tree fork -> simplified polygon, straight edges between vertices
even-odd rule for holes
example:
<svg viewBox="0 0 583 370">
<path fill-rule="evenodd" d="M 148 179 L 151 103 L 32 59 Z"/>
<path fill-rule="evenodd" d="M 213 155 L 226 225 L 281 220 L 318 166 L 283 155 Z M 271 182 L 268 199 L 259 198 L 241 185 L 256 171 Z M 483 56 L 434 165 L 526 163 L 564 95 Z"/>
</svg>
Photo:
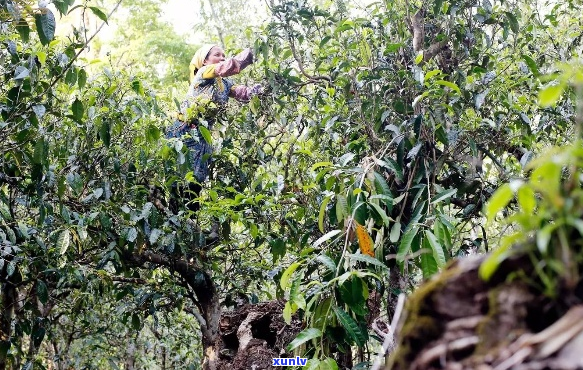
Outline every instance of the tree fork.
<svg viewBox="0 0 583 370">
<path fill-rule="evenodd" d="M 163 266 L 171 269 L 176 272 L 184 279 L 196 298 L 195 304 L 200 308 L 202 315 L 195 315 L 200 324 L 204 354 L 203 370 L 213 370 L 217 368 L 218 357 L 215 348 L 219 335 L 219 322 L 221 314 L 221 309 L 216 287 L 209 274 L 201 269 L 197 266 L 183 259 L 173 260 L 166 256 L 154 253 L 150 251 L 146 251 L 140 254 L 132 254 L 124 256 L 125 259 L 134 265 L 141 266 L 148 262 L 159 266 Z"/>
</svg>

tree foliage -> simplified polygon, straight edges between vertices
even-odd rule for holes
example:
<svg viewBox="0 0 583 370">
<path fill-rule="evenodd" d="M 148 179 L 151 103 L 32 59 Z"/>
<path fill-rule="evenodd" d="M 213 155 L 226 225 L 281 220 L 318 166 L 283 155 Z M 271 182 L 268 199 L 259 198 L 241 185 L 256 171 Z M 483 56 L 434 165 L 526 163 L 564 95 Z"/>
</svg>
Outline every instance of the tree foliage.
<svg viewBox="0 0 583 370">
<path fill-rule="evenodd" d="M 453 258 L 475 251 L 485 251 L 498 242 L 497 228 L 484 226 L 484 216 L 493 218 L 514 194 L 506 186 L 494 193 L 505 181 L 525 175 L 531 158 L 550 145 L 563 145 L 573 140 L 576 96 L 567 73 L 556 75 L 558 62 L 580 56 L 580 21 L 573 1 L 540 10 L 530 3 L 434 1 L 423 4 L 379 2 L 358 10 L 341 1 L 317 6 L 307 1 L 270 1 L 271 21 L 253 32 L 257 62 L 249 78 L 263 81 L 268 92 L 244 105 L 233 105 L 211 137 L 216 148 L 210 182 L 200 198 L 202 209 L 195 217 L 184 206 L 177 215 L 168 209 L 172 184 L 193 181 L 185 162 L 186 148 L 180 140 L 162 138 L 174 104 L 152 89 L 176 78 L 192 52 L 152 16 L 163 4 L 142 1 L 129 4 L 141 10 L 119 34 L 130 37 L 144 31 L 149 35 L 127 49 L 137 53 L 123 63 L 143 63 L 135 68 L 120 68 L 115 55 L 99 72 L 78 57 L 89 41 L 77 34 L 68 39 L 54 39 L 55 19 L 51 11 L 31 3 L 1 0 L 0 29 L 2 84 L 0 88 L 0 216 L 1 270 L 0 368 L 39 367 L 161 367 L 198 368 L 201 357 L 210 369 L 221 309 L 244 302 L 284 298 L 283 317 L 289 322 L 294 314 L 302 318 L 307 327 L 287 349 L 309 357 L 312 368 L 366 366 L 382 338 L 373 328 L 392 317 L 398 294 L 412 290 L 420 280 L 431 276 Z M 105 21 L 105 10 L 61 1 L 54 3 L 61 14 L 88 9 Z M 524 212 L 533 212 L 533 193 L 521 186 L 518 201 Z M 173 56 L 164 60 L 168 79 L 158 80 L 152 67 L 161 55 Z M 215 219 L 221 224 L 219 240 L 209 240 L 202 230 L 210 228 Z M 200 332 L 204 352 L 191 346 L 196 326 Z M 93 348 L 101 355 L 85 357 L 80 348 Z M 155 358 L 145 351 L 157 345 Z M 492 206 L 481 212 L 493 194 Z M 561 175 L 554 166 L 553 181 Z"/>
</svg>

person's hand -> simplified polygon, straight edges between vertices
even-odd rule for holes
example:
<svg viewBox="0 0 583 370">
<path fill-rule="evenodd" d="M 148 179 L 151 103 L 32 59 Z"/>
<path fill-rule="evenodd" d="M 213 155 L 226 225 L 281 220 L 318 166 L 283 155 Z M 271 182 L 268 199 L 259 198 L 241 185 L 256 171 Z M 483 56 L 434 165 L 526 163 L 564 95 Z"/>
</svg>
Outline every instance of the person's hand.
<svg viewBox="0 0 583 370">
<path fill-rule="evenodd" d="M 251 89 L 251 95 L 262 95 L 265 91 L 265 90 L 261 84 L 255 84 Z"/>
<path fill-rule="evenodd" d="M 235 60 L 240 63 L 240 67 L 241 71 L 243 69 L 254 62 L 254 57 L 253 52 L 251 48 L 246 48 L 241 52 L 234 57 L 232 58 Z"/>
</svg>

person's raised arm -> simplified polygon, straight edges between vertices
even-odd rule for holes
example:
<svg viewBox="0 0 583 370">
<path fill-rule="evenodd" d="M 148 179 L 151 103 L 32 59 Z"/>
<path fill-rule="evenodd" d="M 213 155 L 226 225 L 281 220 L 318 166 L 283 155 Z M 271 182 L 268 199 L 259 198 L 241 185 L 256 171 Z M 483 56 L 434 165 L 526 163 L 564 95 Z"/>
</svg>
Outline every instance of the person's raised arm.
<svg viewBox="0 0 583 370">
<path fill-rule="evenodd" d="M 218 63 L 214 64 L 207 65 L 202 68 L 202 78 L 207 79 L 218 77 L 226 77 L 231 76 L 237 74 L 241 71 L 248 66 L 253 63 L 253 54 L 251 48 L 247 48 L 234 57 L 230 58 Z"/>
</svg>

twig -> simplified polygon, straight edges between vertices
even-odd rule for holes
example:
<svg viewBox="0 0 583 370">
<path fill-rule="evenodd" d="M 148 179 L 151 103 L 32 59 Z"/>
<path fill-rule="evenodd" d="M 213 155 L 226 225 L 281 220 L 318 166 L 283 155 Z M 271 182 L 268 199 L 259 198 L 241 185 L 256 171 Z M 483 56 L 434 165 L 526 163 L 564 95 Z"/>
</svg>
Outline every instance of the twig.
<svg viewBox="0 0 583 370">
<path fill-rule="evenodd" d="M 378 354 L 374 364 L 370 370 L 379 370 L 382 365 L 383 360 L 386 354 L 390 354 L 394 348 L 395 344 L 395 340 L 394 335 L 396 328 L 398 322 L 405 302 L 405 294 L 401 293 L 398 298 L 396 309 L 388 332 L 385 337 L 382 347 Z"/>
<path fill-rule="evenodd" d="M 302 61 L 297 52 L 292 38 L 290 35 L 289 40 L 290 48 L 294 57 L 294 58 L 298 64 L 300 71 L 303 75 L 312 81 L 326 80 L 329 83 L 333 82 L 329 76 L 314 76 L 307 73 L 304 68 L 303 65 Z"/>
<path fill-rule="evenodd" d="M 44 96 L 50 88 L 54 87 L 54 86 L 65 74 L 70 68 L 73 64 L 78 58 L 87 48 L 90 42 L 94 39 L 104 26 L 107 23 L 104 21 L 97 29 L 93 34 L 71 59 L 69 63 L 65 67 L 60 74 L 56 76 L 49 86 L 40 94 L 36 97 Z M 118 1 L 112 10 L 107 16 L 107 19 L 109 19 L 117 9 L 121 3 L 122 0 L 118 0 Z"/>
</svg>

